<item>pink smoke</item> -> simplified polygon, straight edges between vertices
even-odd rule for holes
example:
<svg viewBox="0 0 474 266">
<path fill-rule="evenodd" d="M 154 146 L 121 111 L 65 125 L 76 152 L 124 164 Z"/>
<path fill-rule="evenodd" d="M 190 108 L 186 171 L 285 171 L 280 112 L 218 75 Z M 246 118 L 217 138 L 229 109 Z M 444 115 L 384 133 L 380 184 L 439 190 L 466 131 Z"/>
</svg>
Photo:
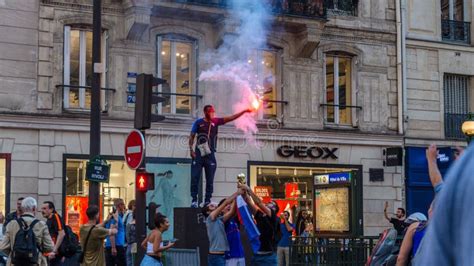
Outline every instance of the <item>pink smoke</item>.
<svg viewBox="0 0 474 266">
<path fill-rule="evenodd" d="M 234 95 L 232 108 L 234 113 L 254 107 L 255 103 L 254 104 L 255 99 L 260 99 L 259 95 L 256 92 L 256 82 L 252 80 L 255 75 L 252 68 L 245 62 L 240 61 L 224 65 L 225 66 L 215 65 L 210 69 L 202 72 L 199 78 L 200 81 L 224 81 L 233 84 L 233 86 L 229 86 L 227 93 L 222 93 L 222 95 Z M 257 112 L 245 114 L 234 122 L 235 127 L 243 132 L 248 142 L 258 146 L 258 142 L 256 140 L 254 135 L 258 133 L 257 120 Z"/>
</svg>

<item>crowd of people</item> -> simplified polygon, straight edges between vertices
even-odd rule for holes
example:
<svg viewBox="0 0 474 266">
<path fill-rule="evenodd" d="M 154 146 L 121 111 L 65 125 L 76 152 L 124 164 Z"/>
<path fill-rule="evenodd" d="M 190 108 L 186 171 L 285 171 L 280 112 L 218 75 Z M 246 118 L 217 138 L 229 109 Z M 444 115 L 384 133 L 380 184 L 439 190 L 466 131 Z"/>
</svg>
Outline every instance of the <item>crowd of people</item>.
<svg viewBox="0 0 474 266">
<path fill-rule="evenodd" d="M 257 228 L 260 234 L 258 237 L 259 244 L 257 248 L 252 254 L 251 265 L 259 266 L 278 265 L 286 266 L 290 264 L 290 254 L 289 250 L 291 238 L 295 234 L 308 237 L 312 236 L 312 224 L 307 209 L 301 209 L 296 220 L 296 225 L 291 222 L 290 216 L 290 212 L 284 210 L 278 217 L 279 207 L 275 202 L 264 203 L 247 185 L 239 184 L 236 192 L 229 197 L 216 204 L 211 202 L 202 208 L 202 212 L 206 219 L 206 224 L 209 244 L 208 266 L 241 266 L 245 265 L 245 255 L 240 233 L 240 222 L 237 216 L 237 207 L 236 200 L 240 195 L 247 205 Z"/>
<path fill-rule="evenodd" d="M 63 265 L 122 265 L 133 266 L 137 251 L 135 233 L 135 200 L 130 201 L 127 211 L 123 200 L 115 198 L 113 212 L 100 224 L 100 212 L 98 207 L 94 205 L 89 206 L 86 211 L 88 222 L 80 227 L 79 238 L 65 222 L 57 212 L 54 203 L 50 201 L 43 202 L 40 210 L 44 220 L 39 220 L 35 216 L 39 209 L 37 201 L 32 197 L 21 198 L 17 200 L 16 210 L 5 217 L 0 212 L 0 222 L 1 226 L 0 237 L 0 250 L 7 258 L 6 265 L 48 265 L 52 266 Z"/>
<path fill-rule="evenodd" d="M 426 149 L 426 156 L 428 167 L 429 178 L 435 194 L 434 198 L 427 211 L 428 217 L 421 213 L 414 213 L 406 218 L 406 211 L 402 208 L 398 208 L 394 217 L 389 217 L 387 213 L 388 202 L 385 203 L 384 212 L 385 218 L 392 224 L 398 235 L 399 239 L 403 239 L 399 248 L 395 247 L 392 251 L 397 254 L 396 259 L 393 263 L 398 266 L 413 265 L 473 265 L 474 259 L 465 248 L 468 241 L 461 243 L 454 238 L 450 231 L 452 228 L 461 226 L 467 223 L 469 219 L 463 219 L 460 217 L 470 217 L 466 210 L 468 209 L 455 204 L 456 200 L 466 203 L 465 199 L 470 197 L 472 193 L 468 192 L 468 188 L 472 188 L 473 184 L 470 182 L 472 173 L 466 170 L 468 164 L 472 166 L 474 158 L 473 150 L 471 148 L 469 155 L 463 155 L 464 150 L 458 147 L 454 155 L 455 162 L 448 173 L 448 178 L 449 182 L 445 182 L 438 167 L 438 148 L 433 144 Z M 463 181 L 466 185 L 460 194 L 455 188 L 459 188 L 459 181 Z M 449 218 L 453 216 L 458 218 L 455 222 Z M 467 251 L 462 253 L 456 251 L 462 249 Z M 392 265 L 388 259 L 386 265 Z M 445 215 L 448 211 L 449 215 Z M 467 206 L 467 204 L 461 206 Z"/>
<path fill-rule="evenodd" d="M 79 240 L 55 209 L 54 203 L 50 201 L 43 202 L 40 209 L 35 199 L 31 197 L 18 198 L 16 210 L 5 217 L 0 212 L 0 251 L 8 257 L 7 265 L 27 265 L 31 264 L 44 265 L 135 265 L 138 247 L 143 248 L 146 252 L 141 264 L 148 266 L 163 266 L 163 252 L 175 246 L 174 241 L 163 241 L 163 234 L 171 227 L 168 218 L 160 213 L 156 213 L 154 220 L 154 228 L 141 243 L 137 243 L 135 224 L 135 200 L 130 201 L 127 207 L 122 199 L 114 199 L 113 210 L 105 219 L 101 219 L 99 207 L 94 205 L 89 206 L 86 211 L 88 222 L 80 227 Z M 464 210 L 471 210 L 473 205 L 468 199 L 474 198 L 470 190 L 473 185 L 470 171 L 474 164 L 474 150 L 470 150 L 464 155 L 460 148 L 456 153 L 456 161 L 445 183 L 437 165 L 438 151 L 436 145 L 431 145 L 426 151 L 430 181 L 436 194 L 428 212 L 428 218 L 419 212 L 406 217 L 406 210 L 398 207 L 394 217 L 388 215 L 388 201 L 384 207 L 384 218 L 393 225 L 402 240 L 396 260 L 396 265 L 431 265 L 435 262 L 442 261 L 444 265 L 473 265 L 474 259 L 465 245 L 470 245 L 472 241 L 462 230 L 467 230 L 472 215 Z M 290 212 L 284 211 L 280 213 L 278 205 L 273 201 L 265 203 L 245 184 L 238 184 L 236 191 L 231 196 L 217 203 L 209 202 L 201 210 L 206 219 L 206 225 L 209 242 L 208 266 L 244 266 L 246 257 L 240 231 L 242 219 L 238 219 L 238 199 L 243 201 L 258 232 L 258 245 L 252 247 L 251 265 L 289 265 L 291 260 L 289 248 L 294 235 L 310 239 L 313 235 L 312 219 L 308 210 L 301 209 L 294 220 Z M 44 219 L 39 221 L 35 216 L 39 210 Z"/>
</svg>

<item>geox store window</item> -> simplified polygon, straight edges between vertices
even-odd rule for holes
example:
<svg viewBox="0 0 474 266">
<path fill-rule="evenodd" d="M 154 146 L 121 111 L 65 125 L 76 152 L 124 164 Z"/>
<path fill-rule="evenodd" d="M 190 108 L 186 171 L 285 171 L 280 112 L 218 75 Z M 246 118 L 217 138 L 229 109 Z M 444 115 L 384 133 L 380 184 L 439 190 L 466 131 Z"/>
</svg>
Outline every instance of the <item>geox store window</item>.
<svg viewBox="0 0 474 266">
<path fill-rule="evenodd" d="M 340 166 L 336 165 L 326 166 L 317 166 L 302 164 L 286 164 L 255 162 L 249 162 L 249 179 L 250 185 L 254 192 L 262 198 L 264 202 L 275 201 L 279 206 L 281 212 L 285 210 L 290 212 L 290 220 L 298 227 L 301 218 L 298 214 L 303 210 L 307 210 L 308 216 L 306 223 L 310 225 L 317 235 L 353 235 L 362 234 L 362 184 L 360 180 L 361 166 Z"/>
</svg>

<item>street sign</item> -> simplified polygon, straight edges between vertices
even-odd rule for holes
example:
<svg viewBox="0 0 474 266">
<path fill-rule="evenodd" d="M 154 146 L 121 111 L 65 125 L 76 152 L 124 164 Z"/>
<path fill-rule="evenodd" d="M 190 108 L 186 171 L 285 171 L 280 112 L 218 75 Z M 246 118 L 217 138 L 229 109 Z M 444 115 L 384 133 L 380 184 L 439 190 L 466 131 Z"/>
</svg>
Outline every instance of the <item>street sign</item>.
<svg viewBox="0 0 474 266">
<path fill-rule="evenodd" d="M 139 168 L 145 156 L 145 140 L 143 134 L 138 130 L 132 130 L 129 134 L 125 142 L 125 160 L 130 169 L 135 169 Z"/>
<path fill-rule="evenodd" d="M 108 164 L 106 160 L 102 159 L 102 157 L 100 156 L 96 156 L 86 164 L 86 180 L 90 181 L 99 182 L 107 182 L 109 181 L 110 171 L 110 164 Z"/>
</svg>

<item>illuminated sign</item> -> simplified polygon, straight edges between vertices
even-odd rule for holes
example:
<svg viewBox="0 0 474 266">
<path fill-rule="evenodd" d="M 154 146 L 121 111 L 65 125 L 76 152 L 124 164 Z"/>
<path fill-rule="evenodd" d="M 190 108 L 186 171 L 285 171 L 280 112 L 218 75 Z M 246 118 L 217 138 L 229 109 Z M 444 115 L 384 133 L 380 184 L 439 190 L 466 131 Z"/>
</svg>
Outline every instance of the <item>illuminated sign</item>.
<svg viewBox="0 0 474 266">
<path fill-rule="evenodd" d="M 314 184 L 316 185 L 333 184 L 342 183 L 346 183 L 351 182 L 351 173 L 349 172 L 343 172 L 339 173 L 332 173 L 321 175 L 314 175 Z"/>
</svg>

